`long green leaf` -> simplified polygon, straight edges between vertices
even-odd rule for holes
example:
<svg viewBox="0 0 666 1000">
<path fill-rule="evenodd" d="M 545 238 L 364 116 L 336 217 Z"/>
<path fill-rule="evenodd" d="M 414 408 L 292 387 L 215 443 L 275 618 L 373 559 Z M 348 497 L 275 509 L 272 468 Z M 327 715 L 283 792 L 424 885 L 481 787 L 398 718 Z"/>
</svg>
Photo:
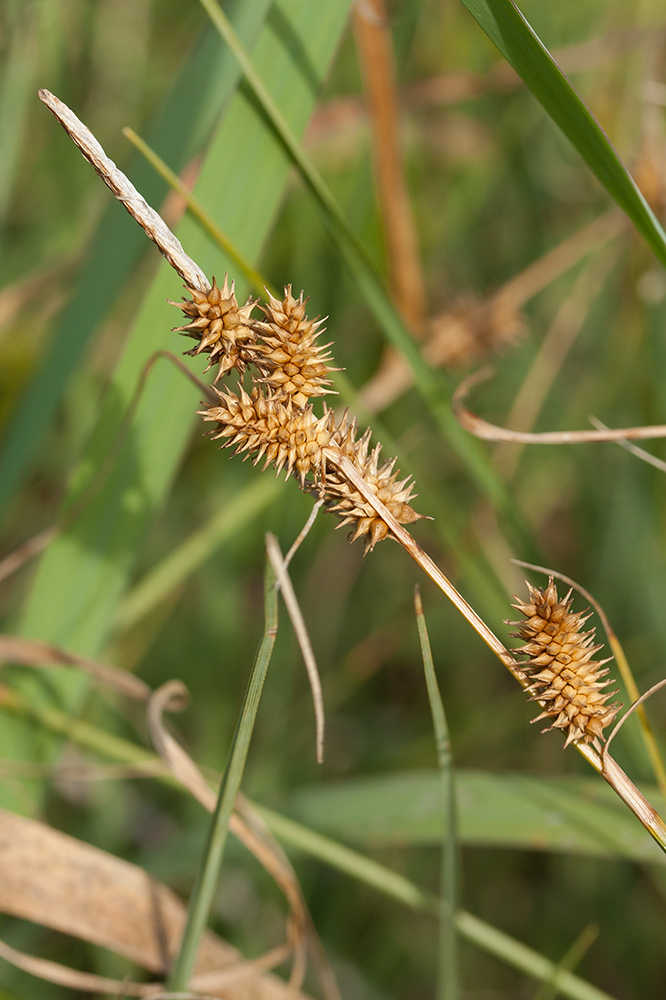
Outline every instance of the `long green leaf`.
<svg viewBox="0 0 666 1000">
<path fill-rule="evenodd" d="M 118 297 L 148 245 L 145 235 L 121 208 L 110 199 L 90 245 L 86 249 L 85 258 L 72 299 L 64 309 L 39 367 L 26 388 L 0 449 L 0 515 L 17 490 L 42 442 L 47 427 L 74 373 L 84 357 L 92 335 Z M 154 121 L 147 131 L 149 143 L 178 171 L 208 140 L 224 104 L 238 82 L 240 72 L 236 64 L 221 48 L 215 32 L 208 28 L 197 43 Z M 229 12 L 239 33 L 249 46 L 255 40 L 271 0 L 231 0 Z M 151 204 L 158 206 L 168 189 L 138 154 L 130 160 L 128 171 L 136 186 Z"/>
<path fill-rule="evenodd" d="M 277 634 L 278 608 L 275 575 L 267 556 L 264 586 L 265 614 L 264 635 L 257 653 L 234 735 L 227 765 L 221 781 L 216 808 L 212 817 L 207 843 L 190 899 L 186 924 L 181 944 L 170 975 L 168 985 L 173 993 L 186 990 L 193 970 L 200 941 L 207 924 L 213 899 L 217 886 L 228 830 L 228 825 L 240 787 L 259 704 Z"/>
<path fill-rule="evenodd" d="M 454 383 L 446 373 L 436 372 L 429 366 L 393 305 L 371 260 L 347 221 L 340 207 L 321 175 L 307 155 L 285 118 L 279 105 L 267 90 L 263 76 L 255 68 L 262 63 L 250 58 L 216 0 L 200 0 L 218 31 L 236 58 L 253 93 L 313 195 L 320 210 L 324 224 L 371 311 L 387 339 L 402 355 L 412 371 L 415 385 L 437 422 L 441 432 L 482 490 L 502 513 L 517 535 L 529 547 L 524 529 L 506 490 L 477 441 L 462 429 L 453 415 L 450 402 Z"/>
<path fill-rule="evenodd" d="M 608 857 L 620 857 L 663 865 L 665 861 L 663 853 L 606 784 L 599 779 L 557 778 L 519 774 L 491 773 L 460 769 L 456 773 L 456 801 L 459 841 L 469 846 L 494 846 L 565 852 Z M 390 844 L 440 844 L 442 833 L 440 774 L 421 771 L 380 778 L 350 781 L 325 788 L 307 789 L 293 796 L 283 808 L 292 816 L 328 834 L 357 843 Z M 650 790 L 651 801 L 658 801 L 658 792 Z"/>
<path fill-rule="evenodd" d="M 596 119 L 573 88 L 527 21 L 511 0 L 461 0 L 465 6 L 544 108 L 578 151 L 609 194 L 626 213 L 661 262 L 666 265 L 666 234 Z"/>
<path fill-rule="evenodd" d="M 143 534 L 168 492 L 190 434 L 198 399 L 195 391 L 178 372 L 165 365 L 154 368 L 136 411 L 132 428 L 108 479 L 73 526 L 54 542 L 43 558 L 20 627 L 23 634 L 46 639 L 93 656 L 103 648 L 112 626 L 116 605 L 127 584 Z M 241 252 L 255 262 L 277 212 L 290 168 L 290 160 L 251 97 L 238 89 L 220 125 L 202 167 L 196 194 L 222 224 Z M 265 80 L 296 133 L 302 132 L 310 115 L 318 85 L 329 64 L 346 21 L 346 6 L 335 1 L 324 5 L 318 0 L 280 0 L 256 44 L 255 58 L 265 69 Z M 68 502 L 79 496 L 112 446 L 142 368 L 155 351 L 170 343 L 169 331 L 176 315 L 166 300 L 178 297 L 179 280 L 163 262 L 140 310 L 105 399 L 97 429 L 73 480 Z M 208 274 L 223 274 L 228 264 L 194 221 L 185 218 L 177 230 L 183 245 Z M 6 724 L 0 733 L 0 756 L 23 757 L 35 751 L 27 731 Z M 78 677 L 62 675 L 57 682 L 57 697 L 72 706 L 78 705 L 86 684 Z M 47 695 L 42 680 L 21 681 L 29 695 L 42 701 Z M 304 58 L 312 72 L 301 72 Z M 12 796 L 9 807 L 22 808 Z"/>
</svg>

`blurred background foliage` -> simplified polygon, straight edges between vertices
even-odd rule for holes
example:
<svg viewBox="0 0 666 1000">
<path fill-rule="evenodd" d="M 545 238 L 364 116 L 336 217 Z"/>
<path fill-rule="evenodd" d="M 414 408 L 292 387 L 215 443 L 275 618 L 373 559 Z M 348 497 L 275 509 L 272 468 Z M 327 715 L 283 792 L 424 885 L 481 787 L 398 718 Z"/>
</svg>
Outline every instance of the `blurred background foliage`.
<svg viewBox="0 0 666 1000">
<path fill-rule="evenodd" d="M 611 217 L 606 236 L 586 239 L 587 225 L 613 210 L 609 198 L 529 93 L 516 82 L 462 4 L 440 0 L 391 0 L 389 14 L 400 101 L 400 133 L 424 289 L 420 335 L 426 340 L 449 321 L 451 379 L 455 381 L 489 358 L 497 376 L 475 391 L 472 406 L 502 424 L 520 392 L 534 407 L 535 430 L 585 428 L 591 413 L 613 427 L 666 422 L 664 394 L 666 279 L 651 253 L 629 227 Z M 128 125 L 149 139 L 179 77 L 205 47 L 221 46 L 200 5 L 172 0 L 6 0 L 0 15 L 1 86 L 0 99 L 0 416 L 4 438 L 2 555 L 56 521 L 72 476 L 97 424 L 109 381 L 157 264 L 157 250 L 140 234 L 139 256 L 126 262 L 124 213 L 35 97 L 46 86 L 73 108 L 172 225 L 184 207 L 141 162 L 119 130 Z M 664 473 L 613 445 L 481 448 L 506 483 L 521 532 L 492 510 L 413 389 L 392 395 L 388 388 L 380 416 L 420 488 L 417 509 L 437 519 L 418 523 L 413 533 L 499 634 L 523 579 L 509 557 L 536 559 L 576 578 L 599 599 L 621 639 L 642 691 L 664 675 Z M 284 614 L 254 736 L 244 788 L 254 799 L 284 812 L 307 787 L 435 767 L 435 751 L 413 610 L 413 587 L 420 574 L 397 545 L 383 543 L 368 559 L 321 515 L 292 563 L 292 576 L 321 670 L 327 717 L 326 762 L 316 765 L 310 692 L 296 642 Z M 192 702 L 177 724 L 196 761 L 221 769 L 263 622 L 264 532 L 272 531 L 287 549 L 307 518 L 312 502 L 290 482 L 270 487 L 225 530 L 225 513 L 260 472 L 219 453 L 194 423 L 186 451 L 138 549 L 118 611 L 97 654 L 157 685 L 174 676 L 185 680 Z M 666 887 L 662 872 L 633 862 L 494 846 L 490 827 L 486 846 L 462 847 L 461 903 L 472 912 L 557 961 L 589 923 L 601 933 L 578 971 L 618 1000 L 656 996 L 666 977 L 662 940 Z M 664 21 L 658 5 L 585 0 L 553 6 L 527 0 L 521 8 L 597 117 L 660 217 L 664 208 Z M 527 726 L 533 709 L 463 620 L 426 581 L 424 605 L 457 767 L 554 775 L 588 773 L 578 755 Z M 294 860 L 318 930 L 339 974 L 344 997 L 432 996 L 436 925 L 304 856 Z M 61 829 L 140 864 L 187 895 L 207 822 L 198 807 L 148 781 L 65 783 L 55 773 L 39 813 Z M 256 264 L 271 283 L 306 290 L 311 315 L 325 315 L 336 362 L 360 391 L 384 365 L 385 342 L 301 181 L 292 172 Z M 373 165 L 371 130 L 354 33 L 346 29 L 303 141 L 382 275 L 392 273 Z M 216 902 L 215 928 L 251 955 L 276 942 L 282 918 L 276 892 L 248 855 L 232 846 Z M 128 269 L 112 296 L 86 302 L 90 337 L 66 362 L 44 370 L 57 328 L 108 212 L 115 220 L 95 254 L 97 287 L 104 289 L 105 269 Z M 197 105 L 196 121 L 169 135 L 161 154 L 192 185 L 219 114 L 213 95 L 190 75 L 187 99 Z M 535 986 L 510 969 L 466 944 L 462 952 L 463 998 L 485 1000 L 534 996 Z M 440 855 L 434 843 L 376 848 L 375 857 L 435 891 Z M 160 598 L 133 612 L 131 601 L 149 575 L 153 583 L 189 538 L 212 524 L 210 537 L 188 574 L 166 579 Z M 10 925 L 5 939 L 104 972 L 109 957 L 82 944 L 73 950 L 31 927 Z M 134 739 L 144 738 L 142 720 L 112 699 L 92 693 L 76 708 L 92 721 Z M 37 570 L 31 563 L 0 584 L 4 631 L 22 629 Z M 562 257 L 505 308 L 479 319 L 481 305 L 561 243 Z M 651 778 L 645 755 L 630 723 L 615 743 L 618 759 L 637 781 Z M 1 981 L 12 996 L 34 995 L 32 981 L 3 967 Z M 649 710 L 658 732 L 666 725 L 664 700 L 656 697 Z M 165 324 L 155 332 L 165 350 L 184 346 Z M 48 383 L 53 392 L 43 415 L 34 387 Z M 29 448 L 16 445 L 25 420 L 36 428 Z M 666 460 L 666 445 L 654 441 L 649 451 Z M 40 983 L 41 997 L 65 993 Z M 175 274 L 168 294 L 179 297 Z"/>
</svg>

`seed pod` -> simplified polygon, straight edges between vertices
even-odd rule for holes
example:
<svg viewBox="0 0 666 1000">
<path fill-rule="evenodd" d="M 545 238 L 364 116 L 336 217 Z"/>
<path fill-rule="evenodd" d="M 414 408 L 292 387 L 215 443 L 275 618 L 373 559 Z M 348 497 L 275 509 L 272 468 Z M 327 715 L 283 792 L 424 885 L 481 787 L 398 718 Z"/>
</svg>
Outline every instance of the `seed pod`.
<svg viewBox="0 0 666 1000">
<path fill-rule="evenodd" d="M 206 421 L 215 421 L 219 429 L 212 434 L 213 439 L 226 439 L 224 447 L 236 447 L 236 452 L 255 453 L 254 465 L 264 458 L 263 470 L 272 463 L 279 473 L 286 464 L 287 476 L 293 473 L 297 475 L 303 489 L 308 473 L 316 483 L 321 475 L 323 449 L 331 440 L 331 422 L 328 414 L 318 419 L 310 407 L 295 408 L 289 400 L 286 405 L 264 396 L 256 385 L 250 395 L 239 385 L 240 394 L 215 389 L 220 405 L 209 405 L 200 413 Z"/>
<path fill-rule="evenodd" d="M 369 452 L 371 432 L 369 428 L 357 441 L 355 420 L 350 422 L 346 411 L 338 426 L 333 429 L 332 440 L 354 464 L 359 474 L 399 523 L 406 524 L 411 523 L 423 517 L 412 509 L 409 502 L 413 497 L 414 483 L 407 477 L 398 481 L 399 471 L 394 472 L 395 458 L 379 466 L 380 444 Z M 328 464 L 322 489 L 327 509 L 338 513 L 343 518 L 338 527 L 352 523 L 356 526 L 350 535 L 350 542 L 360 537 L 365 537 L 365 555 L 372 550 L 376 543 L 390 535 L 388 525 L 381 519 L 368 501 L 347 481 L 339 470 Z"/>
<path fill-rule="evenodd" d="M 323 331 L 320 327 L 325 320 L 310 321 L 306 316 L 303 292 L 295 299 L 288 284 L 282 302 L 269 294 L 269 304 L 262 307 L 267 319 L 252 323 L 263 342 L 257 343 L 254 362 L 261 374 L 259 380 L 266 386 L 271 397 L 284 400 L 291 398 L 296 407 L 304 407 L 310 397 L 322 396 L 332 391 L 326 387 L 331 384 L 328 375 L 335 370 L 328 365 L 332 355 L 325 353 L 330 344 L 318 345 L 316 341 Z"/>
<path fill-rule="evenodd" d="M 215 381 L 234 368 L 241 374 L 253 358 L 252 344 L 256 336 L 248 322 L 256 302 L 249 298 L 244 306 L 239 306 L 234 291 L 234 282 L 229 286 L 226 273 L 223 288 L 218 287 L 214 277 L 212 286 L 206 293 L 185 285 L 192 298 L 179 303 L 169 302 L 181 308 L 189 323 L 174 329 L 198 341 L 197 345 L 185 353 L 189 355 L 210 354 L 210 362 L 205 370 L 207 371 L 215 364 L 219 365 Z"/>
<path fill-rule="evenodd" d="M 603 647 L 594 643 L 595 629 L 581 632 L 581 628 L 591 615 L 585 612 L 571 613 L 571 591 L 559 602 L 552 576 L 546 589 L 534 588 L 528 582 L 529 602 L 525 603 L 518 598 L 514 607 L 525 617 L 524 621 L 507 623 L 518 627 L 514 637 L 522 639 L 525 643 L 515 651 L 528 657 L 521 666 L 530 682 L 526 689 L 531 695 L 531 700 L 539 701 L 544 709 L 533 721 L 549 718 L 551 722 L 544 731 L 560 729 L 566 732 L 565 747 L 574 740 L 582 740 L 587 743 L 602 737 L 604 728 L 610 724 L 621 707 L 618 703 L 607 705 L 608 699 L 618 692 L 602 693 L 611 680 L 601 680 L 610 672 L 602 667 L 611 660 L 596 661 L 591 658 Z"/>
</svg>

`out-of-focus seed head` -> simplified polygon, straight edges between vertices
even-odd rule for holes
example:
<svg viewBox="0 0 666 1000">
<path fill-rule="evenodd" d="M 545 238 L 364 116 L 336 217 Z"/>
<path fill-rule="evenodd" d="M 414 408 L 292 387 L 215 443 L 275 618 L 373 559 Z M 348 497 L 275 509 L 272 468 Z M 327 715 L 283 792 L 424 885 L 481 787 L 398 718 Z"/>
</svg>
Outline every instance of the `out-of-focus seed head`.
<svg viewBox="0 0 666 1000">
<path fill-rule="evenodd" d="M 215 381 L 235 368 L 241 375 L 247 364 L 253 360 L 252 346 L 256 336 L 250 324 L 250 315 L 256 302 L 249 298 L 244 306 L 239 306 L 235 294 L 233 281 L 230 286 L 226 274 L 222 288 L 218 287 L 214 277 L 212 287 L 206 292 L 185 285 L 191 297 L 179 303 L 169 303 L 179 307 L 189 321 L 184 325 L 173 329 L 197 341 L 197 345 L 185 353 L 189 355 L 210 354 L 210 359 L 206 372 L 217 363 L 218 369 Z"/>
<path fill-rule="evenodd" d="M 299 298 L 294 298 L 290 285 L 285 287 L 284 297 L 281 301 L 269 294 L 269 304 L 261 307 L 267 318 L 253 324 L 262 341 L 256 345 L 256 357 L 254 361 L 260 373 L 259 379 L 266 387 L 272 398 L 286 400 L 291 398 L 295 407 L 304 407 L 310 397 L 322 396 L 332 391 L 328 387 L 331 383 L 329 373 L 338 370 L 328 366 L 332 356 L 325 351 L 331 344 L 317 345 L 317 339 L 323 331 L 322 326 L 324 320 L 309 320 L 305 313 L 306 302 L 301 291 Z"/>
<path fill-rule="evenodd" d="M 543 710 L 534 721 L 551 719 L 545 730 L 560 729 L 566 733 L 565 747 L 574 740 L 581 740 L 588 743 L 603 736 L 603 731 L 613 720 L 620 708 L 620 704 L 607 704 L 610 697 L 618 692 L 603 693 L 610 680 L 602 680 L 609 672 L 602 667 L 610 660 L 596 661 L 592 658 L 603 646 L 594 644 L 594 628 L 582 633 L 581 628 L 590 616 L 587 612 L 572 613 L 571 590 L 561 602 L 551 576 L 546 589 L 534 588 L 528 582 L 529 602 L 518 599 L 514 607 L 524 616 L 524 620 L 508 623 L 517 626 L 516 636 L 525 643 L 515 651 L 527 658 L 521 666 L 530 682 L 526 689 L 534 700 L 540 702 Z"/>
</svg>

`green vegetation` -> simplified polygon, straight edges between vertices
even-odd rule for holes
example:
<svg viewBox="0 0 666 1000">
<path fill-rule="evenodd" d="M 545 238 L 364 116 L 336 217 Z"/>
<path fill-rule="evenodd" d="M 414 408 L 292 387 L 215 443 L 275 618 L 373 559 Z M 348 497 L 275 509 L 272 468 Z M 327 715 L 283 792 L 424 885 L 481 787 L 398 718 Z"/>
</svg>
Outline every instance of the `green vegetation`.
<svg viewBox="0 0 666 1000">
<path fill-rule="evenodd" d="M 322 510 L 288 568 L 319 669 L 326 715 L 325 757 L 317 764 L 311 688 L 283 599 L 276 637 L 273 590 L 264 602 L 267 531 L 286 553 L 311 513 L 313 498 L 218 449 L 195 414 L 205 393 L 158 351 L 182 352 L 193 345 L 175 332 L 182 282 L 107 190 L 36 96 L 39 86 L 55 92 L 85 122 L 210 278 L 235 278 L 239 302 L 259 293 L 253 277 L 309 295 L 308 316 L 324 316 L 334 359 L 337 414 L 347 406 L 416 482 L 421 520 L 409 530 L 508 647 L 512 593 L 526 599 L 523 573 L 510 558 L 538 561 L 577 580 L 601 602 L 642 692 L 663 677 L 666 444 L 647 442 L 656 467 L 612 443 L 526 445 L 477 441 L 454 420 L 450 397 L 462 378 L 490 360 L 497 373 L 472 391 L 466 405 L 496 424 L 537 431 L 589 429 L 591 414 L 612 428 L 666 423 L 660 372 L 665 371 L 666 261 L 661 11 L 588 0 L 566 7 L 527 2 L 520 8 L 536 36 L 506 0 L 389 2 L 390 32 L 370 39 L 340 0 L 231 0 L 218 4 L 9 0 L 0 14 L 0 463 L 1 559 L 53 524 L 57 529 L 19 569 L 0 563 L 3 632 L 114 665 L 156 689 L 174 677 L 186 684 L 190 703 L 170 726 L 212 785 L 228 766 L 229 782 L 211 835 L 206 783 L 185 769 L 177 782 L 155 763 L 162 731 L 139 686 L 130 700 L 76 666 L 31 671 L 1 645 L 0 807 L 47 824 L 147 871 L 187 900 L 200 872 L 213 930 L 251 959 L 283 945 L 288 908 L 296 954 L 275 971 L 299 970 L 310 916 L 345 1000 L 567 997 L 626 1000 L 657 996 L 663 983 L 664 855 L 601 779 L 561 737 L 528 725 L 537 711 L 470 627 L 394 541 L 381 542 L 367 557 Z M 5 904 L 0 940 L 23 952 L 112 979 L 169 978 L 98 937 Z M 401 176 L 378 176 L 391 157 L 385 133 L 373 165 L 373 123 L 360 95 L 374 83 L 391 97 L 380 56 L 388 37 L 395 62 L 403 172 L 411 207 L 400 215 Z M 11 998 L 87 996 L 85 984 L 39 982 L 0 955 L 0 993 Z M 644 792 L 657 782 L 634 715 L 613 742 L 613 755 Z M 204 225 L 121 133 L 129 125 L 185 184 L 214 225 Z M 326 963 L 313 947 L 303 991 L 334 997 Z M 246 798 L 225 842 L 231 795 L 241 775 Z M 252 719 L 240 710 L 255 662 L 266 679 L 252 694 Z M 663 694 L 646 706 L 658 741 L 666 723 Z M 414 584 L 420 583 L 427 630 L 414 613 Z M 207 383 L 200 357 L 184 359 L 189 371 Z M 48 858 L 34 857 L 34 870 L 51 879 Z M 419 248 L 404 242 L 411 211 Z M 216 225 L 234 250 L 226 254 L 214 237 Z M 171 984 L 181 986 L 189 951 Z"/>
</svg>

